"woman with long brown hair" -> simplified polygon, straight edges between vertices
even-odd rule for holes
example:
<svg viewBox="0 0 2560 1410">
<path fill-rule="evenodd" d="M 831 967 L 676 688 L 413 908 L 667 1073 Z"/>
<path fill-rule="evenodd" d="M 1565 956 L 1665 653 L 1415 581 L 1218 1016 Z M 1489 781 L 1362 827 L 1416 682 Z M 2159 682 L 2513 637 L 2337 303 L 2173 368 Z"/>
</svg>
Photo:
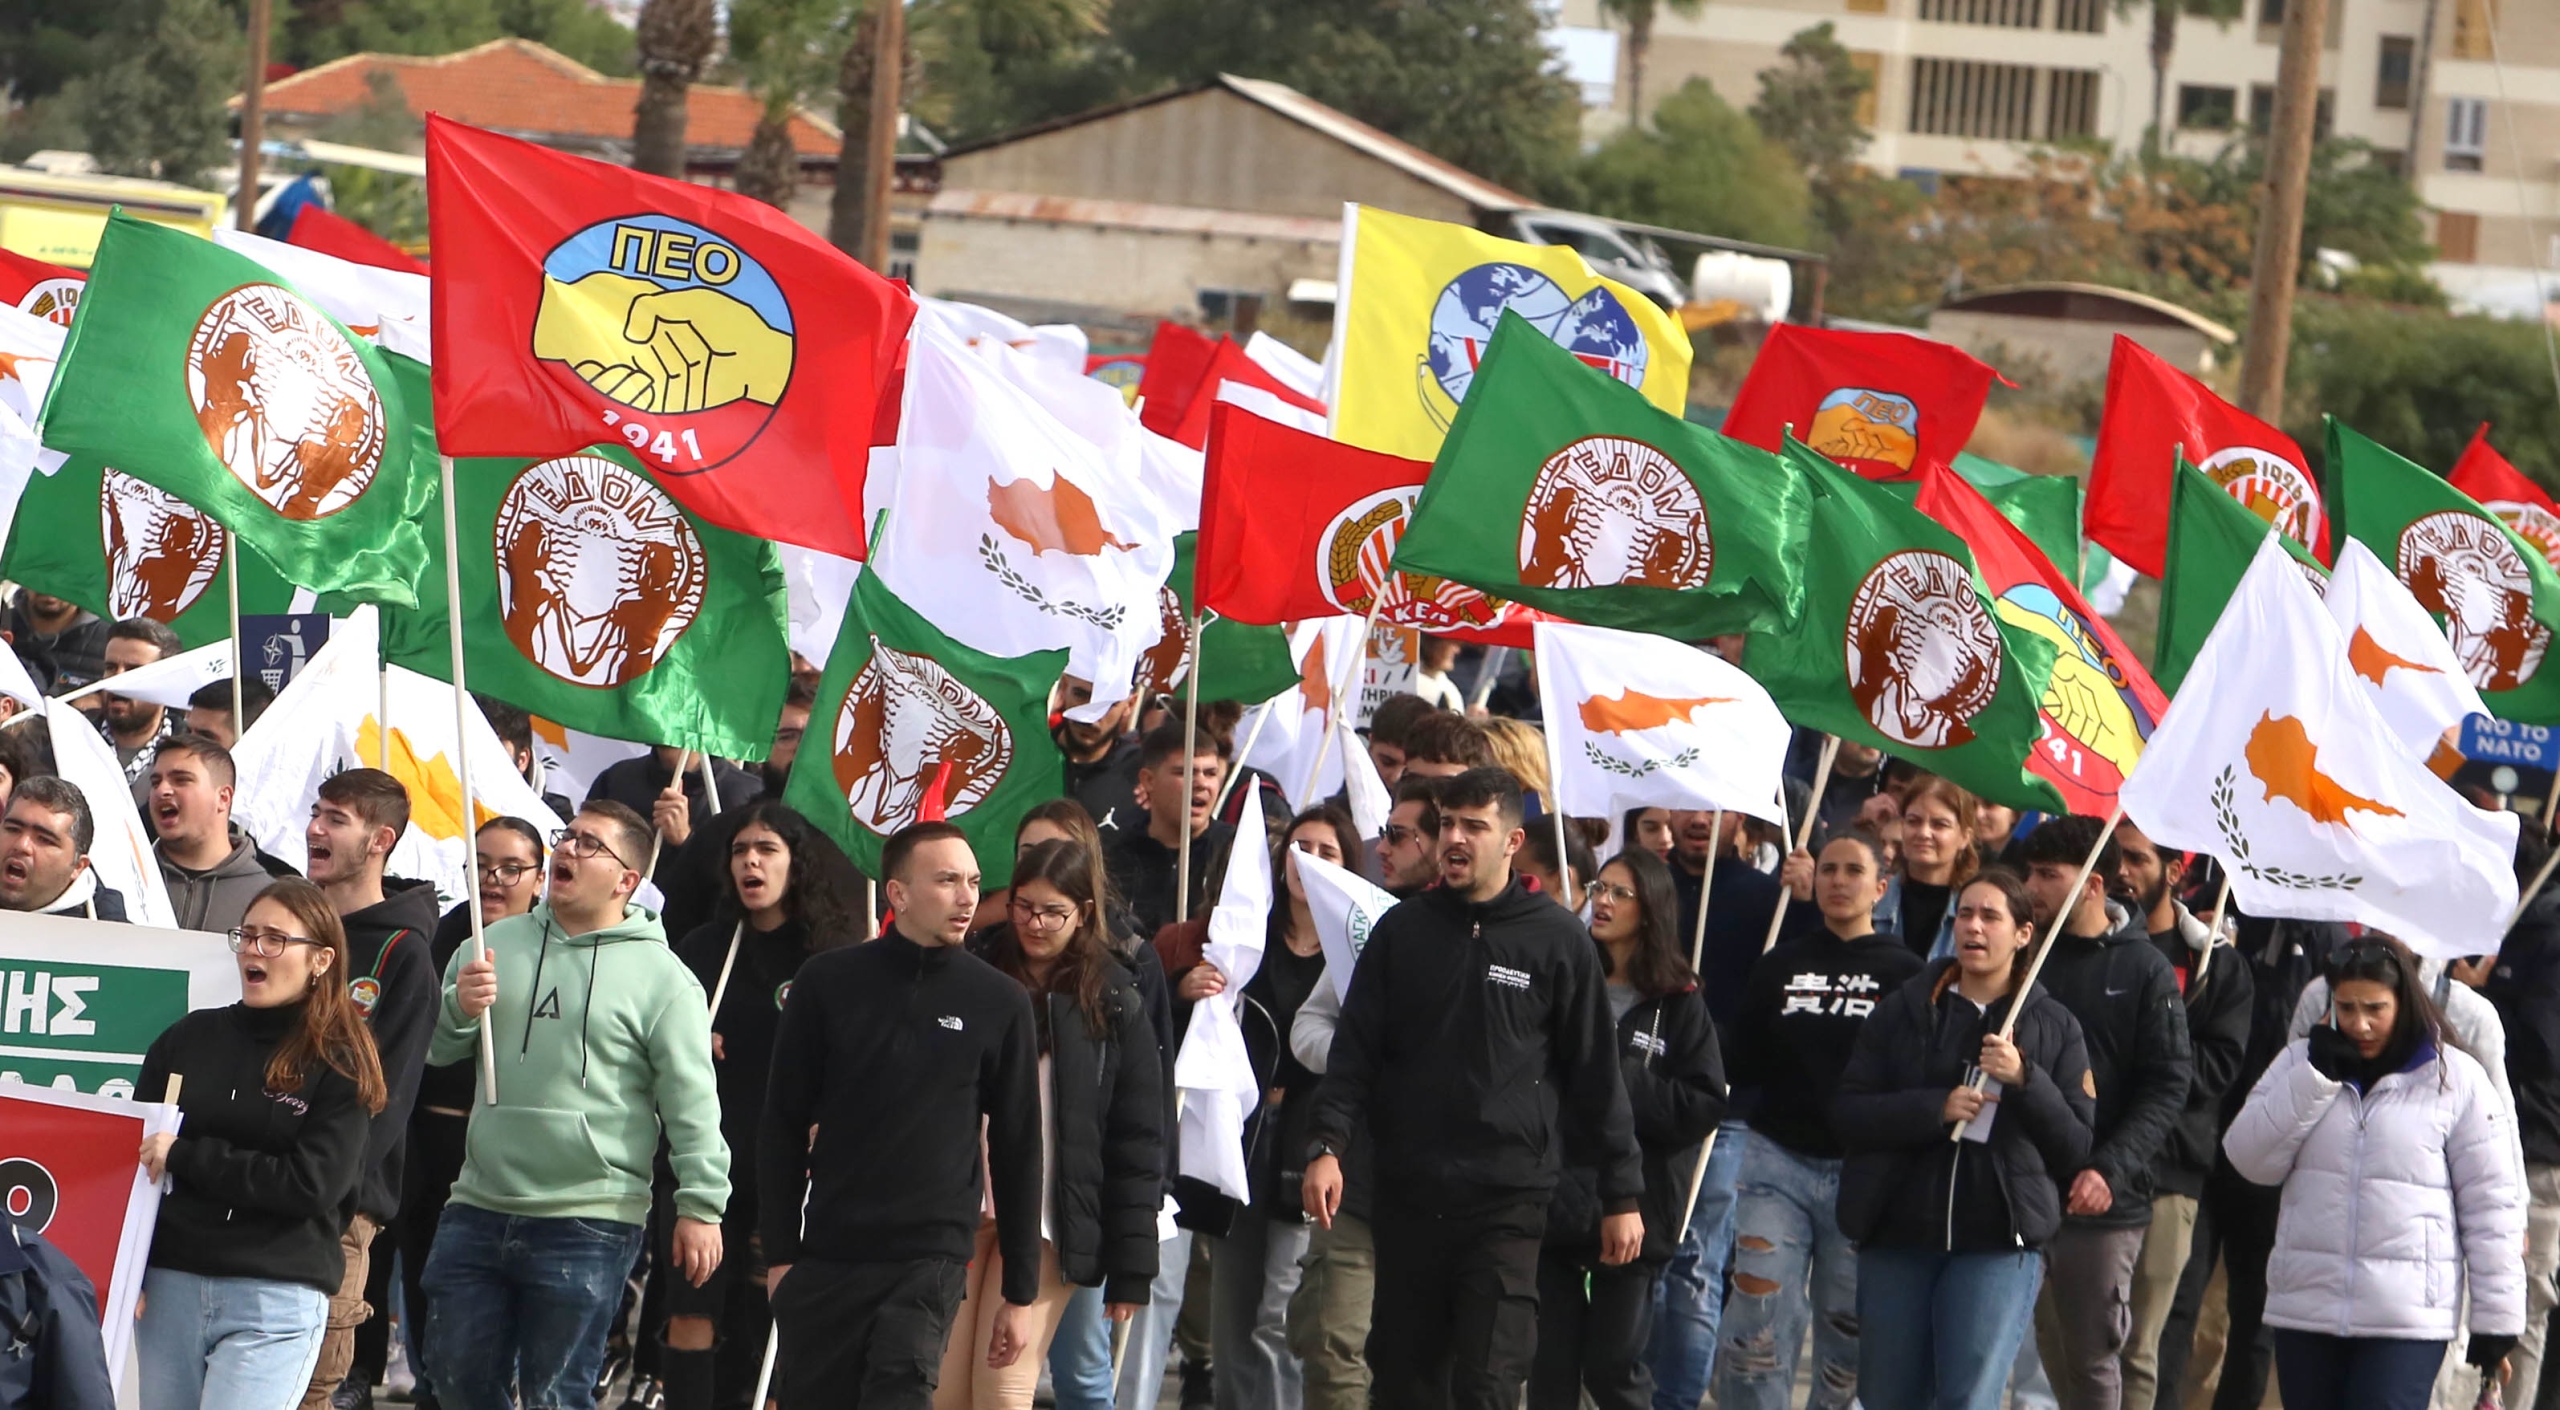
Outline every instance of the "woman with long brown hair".
<svg viewBox="0 0 2560 1410">
<path fill-rule="evenodd" d="M 189 1013 L 157 1038 L 145 1056 L 136 1096 L 157 1102 L 180 1076 L 181 1133 L 146 1137 L 139 1158 L 153 1179 L 168 1178 L 147 1269 L 137 1345 L 143 1410 L 284 1410 L 300 1401 L 318 1359 L 330 1297 L 344 1278 L 340 1237 L 351 1215 L 370 1122 L 388 1100 L 372 1035 L 348 993 L 348 947 L 335 907 L 315 885 L 288 877 L 262 890 L 231 935 L 243 996 L 237 1005 Z"/>
<path fill-rule="evenodd" d="M 1973 794 L 1941 776 L 1923 774 L 1904 793 L 1901 816 L 1899 865 L 1875 916 L 1876 929 L 1898 935 L 1913 952 L 1928 960 L 1945 959 L 1954 952 L 1954 897 L 1982 867 L 1976 841 L 1979 802 Z"/>
<path fill-rule="evenodd" d="M 1857 1245 L 1857 1401 L 1873 1410 L 1997 1410 L 2042 1278 L 2042 1247 L 2062 1226 L 2059 1174 L 2081 1168 L 2091 1144 L 2095 1103 L 2085 1040 L 2075 1017 L 2040 986 L 2024 986 L 2034 934 L 2031 899 L 2015 874 L 1994 868 L 1956 888 L 1952 925 L 1954 952 L 1883 998 L 1861 1029 L 1830 1106 L 1831 1127 L 1845 1153 L 1836 1211 L 1839 1231 Z M 2000 1032 L 2014 1006 L 2019 1019 L 2007 1038 Z"/>
<path fill-rule="evenodd" d="M 1154 1275 L 1163 1132 L 1161 1073 L 1154 1040 L 1136 985 L 1106 945 L 1099 858 L 1072 837 L 1033 844 L 1015 860 L 1007 921 L 970 936 L 971 951 L 1024 986 L 1032 995 L 1043 1107 L 1042 1266 L 1026 1344 L 1007 1367 L 990 1368 L 987 1357 L 1004 1271 L 993 1219 L 982 1222 L 961 1308 L 952 1323 L 935 1400 L 938 1410 L 1028 1410 L 1055 1330 L 1077 1286 L 1102 1286 L 1112 1319 L 1124 1320 L 1146 1302 Z"/>
</svg>

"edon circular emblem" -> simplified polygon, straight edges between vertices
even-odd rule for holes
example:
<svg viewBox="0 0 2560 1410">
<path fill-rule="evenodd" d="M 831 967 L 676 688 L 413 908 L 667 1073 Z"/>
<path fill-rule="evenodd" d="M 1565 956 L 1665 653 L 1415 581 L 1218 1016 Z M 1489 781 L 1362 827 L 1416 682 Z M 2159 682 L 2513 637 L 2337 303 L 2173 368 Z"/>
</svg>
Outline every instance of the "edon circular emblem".
<svg viewBox="0 0 2560 1410">
<path fill-rule="evenodd" d="M 2484 501 L 2482 505 L 2494 514 L 2511 530 L 2542 554 L 2547 562 L 2560 568 L 2560 518 L 2542 505 L 2509 501 Z"/>
<path fill-rule="evenodd" d="M 47 1168 L 35 1160 L 23 1157 L 0 1159 L 0 1210 L 11 1224 L 32 1232 L 42 1233 L 50 1224 L 59 1206 L 60 1194 L 58 1182 Z"/>
<path fill-rule="evenodd" d="M 1193 643 L 1190 620 L 1182 609 L 1179 596 L 1170 586 L 1159 586 L 1160 634 L 1158 642 L 1141 654 L 1135 680 L 1136 693 L 1142 697 L 1171 691 L 1182 682 L 1186 663 L 1191 657 Z"/>
<path fill-rule="evenodd" d="M 215 581 L 228 546 L 228 535 L 221 525 L 177 497 L 109 467 L 100 476 L 100 516 L 107 561 L 106 581 L 110 612 L 117 621 L 142 615 L 166 623 L 193 606 Z"/>
<path fill-rule="evenodd" d="M 1394 570 L 1392 560 L 1420 489 L 1417 485 L 1377 491 L 1339 510 L 1317 538 L 1316 578 L 1327 600 L 1348 615 L 1365 616 L 1381 591 L 1385 598 L 1378 612 L 1379 625 L 1434 631 L 1484 625 L 1496 616 L 1500 604 L 1477 590 L 1434 576 Z"/>
<path fill-rule="evenodd" d="M 2534 618 L 2534 581 L 2527 562 L 2498 524 L 2470 511 L 2448 510 L 2424 515 L 2404 528 L 2398 540 L 2396 570 L 2417 600 L 2430 612 L 2443 618 L 2451 645 L 2477 689 L 2494 692 L 2515 689 L 2533 678 L 2550 643 L 2550 629 Z"/>
<path fill-rule="evenodd" d="M 981 802 L 1001 783 L 1016 748 L 1010 727 L 995 707 L 930 658 L 888 648 L 872 636 L 870 657 L 856 674 L 837 710 L 832 742 L 833 773 L 855 821 L 883 837 L 912 823 L 924 791 L 943 762 L 952 766 L 944 792 L 946 815 L 954 819 Z"/>
<path fill-rule="evenodd" d="M 22 311 L 65 327 L 69 327 L 84 289 L 83 280 L 54 277 L 34 282 L 19 299 L 16 306 Z"/>
<path fill-rule="evenodd" d="M 519 652 L 546 672 L 572 684 L 612 688 L 642 676 L 662 659 L 694 621 L 703 600 L 708 567 L 705 551 L 691 524 L 662 490 L 624 465 L 594 456 L 568 456 L 538 463 L 522 471 L 501 498 L 493 531 L 503 626 Z"/>
<path fill-rule="evenodd" d="M 1873 727 L 1889 739 L 1916 748 L 1945 748 L 1963 744 L 1975 737 L 1969 723 L 1990 705 L 1998 687 L 2004 648 L 1994 619 L 1975 591 L 1968 568 L 1956 558 L 1936 551 L 1911 550 L 1891 554 L 1868 573 L 1851 601 L 1844 645 L 1852 699 Z"/>
<path fill-rule="evenodd" d="M 251 491 L 287 520 L 314 521 L 344 509 L 366 490 L 378 471 L 388 435 L 386 414 L 366 366 L 348 337 L 307 301 L 275 285 L 249 283 L 215 300 L 199 319 L 188 350 L 186 381 L 201 430 L 216 457 Z"/>
<path fill-rule="evenodd" d="M 795 361 L 795 320 L 785 293 L 763 266 L 737 244 L 703 227 L 667 216 L 644 214 L 592 224 L 559 243 L 547 254 L 530 350 L 594 409 L 605 438 L 618 436 L 662 474 L 700 474 L 730 460 L 762 434 L 790 383 Z"/>
<path fill-rule="evenodd" d="M 1593 436 L 1569 444 L 1548 458 L 1533 480 L 1524 509 L 1518 556 L 1522 582 L 1539 587 L 1576 588 L 1628 585 L 1672 589 L 1698 588 L 1710 580 L 1715 550 L 1705 508 L 1694 484 L 1668 456 L 1644 442 L 1613 436 Z"/>
<path fill-rule="evenodd" d="M 1512 311 L 1580 360 L 1628 384 L 1641 386 L 1649 361 L 1649 348 L 1633 316 L 1607 286 L 1598 284 L 1578 298 L 1569 297 L 1555 280 L 1538 270 L 1517 263 L 1493 262 L 1468 268 L 1447 283 L 1437 295 L 1431 313 L 1427 368 L 1436 385 L 1453 402 L 1462 402 L 1504 312 Z"/>
<path fill-rule="evenodd" d="M 2209 454 L 2198 468 L 2241 503 L 2299 543 L 2310 544 L 2314 535 L 2314 517 L 2319 504 L 2319 495 L 2307 471 L 2274 451 L 2237 445 Z"/>
</svg>

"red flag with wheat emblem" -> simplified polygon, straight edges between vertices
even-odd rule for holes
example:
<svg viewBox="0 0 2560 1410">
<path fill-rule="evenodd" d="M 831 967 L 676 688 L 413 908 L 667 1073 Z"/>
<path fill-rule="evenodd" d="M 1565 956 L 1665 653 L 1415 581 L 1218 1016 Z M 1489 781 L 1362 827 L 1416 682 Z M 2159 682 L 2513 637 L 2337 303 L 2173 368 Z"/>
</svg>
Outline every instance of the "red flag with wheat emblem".
<svg viewBox="0 0 2560 1410">
<path fill-rule="evenodd" d="M 2241 503 L 2327 562 L 2330 537 L 2320 489 L 2297 442 L 2280 430 L 2224 401 L 2207 386 L 2120 334 L 2111 357 L 2106 397 L 2084 512 L 2084 533 L 2138 571 L 2157 578 L 2164 571 L 2173 473 L 2179 454 Z"/>
</svg>

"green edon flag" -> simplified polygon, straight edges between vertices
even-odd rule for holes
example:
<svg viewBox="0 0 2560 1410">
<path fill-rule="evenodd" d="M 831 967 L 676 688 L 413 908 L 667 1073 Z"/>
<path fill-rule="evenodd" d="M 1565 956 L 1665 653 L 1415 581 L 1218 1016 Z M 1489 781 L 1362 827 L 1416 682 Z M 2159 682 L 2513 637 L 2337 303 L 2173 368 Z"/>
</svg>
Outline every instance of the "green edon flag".
<svg viewBox="0 0 2560 1410">
<path fill-rule="evenodd" d="M 1400 570 L 1435 575 L 1577 621 L 1692 640 L 1710 635 L 1782 627 L 1798 616 L 1812 496 L 1803 478 L 1774 455 L 1663 412 L 1635 389 L 1584 363 L 1515 314 L 1506 311 L 1422 490 L 1393 558 Z"/>
<path fill-rule="evenodd" d="M 1785 455 L 1814 492 L 1813 526 L 1804 566 L 1804 611 L 1795 627 L 1750 635 L 1741 662 L 1791 721 L 1885 750 L 1954 781 L 1983 798 L 2015 807 L 2061 813 L 2068 809 L 2049 784 L 2025 773 L 2025 760 L 2043 732 L 2038 710 L 2053 670 L 2054 648 L 2045 639 L 2000 623 L 1965 541 L 1889 492 L 1790 440 Z"/>
<path fill-rule="evenodd" d="M 2062 567 L 2075 584 L 2080 581 L 2081 541 L 2079 532 L 2080 486 L 2075 477 L 2033 475 L 1966 452 L 1956 457 L 1955 469 L 1983 498 L 2026 535 L 2052 564 Z M 1880 482 L 1906 504 L 1916 503 L 1920 480 Z"/>
<path fill-rule="evenodd" d="M 941 792 L 946 818 L 967 833 L 989 890 L 1010 883 L 1015 828 L 1025 811 L 1063 792 L 1063 760 L 1049 734 L 1046 705 L 1068 655 L 1060 649 L 1001 659 L 959 645 L 902 602 L 865 569 L 856 581 L 783 799 L 836 839 L 865 873 L 876 877 L 886 838 L 917 820 L 918 807 L 946 763 Z"/>
<path fill-rule="evenodd" d="M 2560 724 L 2560 659 L 2555 659 L 2553 632 L 2560 623 L 2560 579 L 2543 556 L 2487 509 L 2437 476 L 2330 418 L 2327 424 L 2327 508 L 2338 535 L 2361 540 L 2438 620 L 2493 716 L 2522 723 Z"/>
<path fill-rule="evenodd" d="M 776 549 L 768 542 L 713 527 L 683 509 L 620 447 L 598 446 L 583 454 L 543 460 L 461 460 L 453 468 L 469 688 L 573 729 L 608 738 L 688 748 L 730 758 L 762 759 L 770 746 L 790 673 L 786 591 Z M 440 680 L 451 679 L 439 493 L 424 515 L 435 526 L 418 609 L 382 612 L 385 659 Z"/>
<path fill-rule="evenodd" d="M 2173 696 L 2272 526 L 2181 457 L 2171 495 L 2153 665 L 2154 681 Z M 2325 586 L 2327 572 L 2307 550 L 2287 536 L 2278 537 L 2316 586 Z"/>
<path fill-rule="evenodd" d="M 118 214 L 109 218 L 82 299 L 91 311 L 71 329 L 41 417 L 45 445 L 76 455 L 91 456 L 199 507 L 302 587 L 400 607 L 413 607 L 426 548 L 421 515 L 435 480 L 426 369 L 366 344 L 263 266 L 208 241 Z"/>
<path fill-rule="evenodd" d="M 1198 652 L 1201 663 L 1200 700 L 1229 700 L 1252 704 L 1268 700 L 1298 683 L 1300 674 L 1290 654 L 1287 634 L 1281 627 L 1244 624 L 1214 617 L 1201 630 Z M 1139 696 L 1159 694 L 1181 697 L 1189 688 L 1183 669 L 1189 646 L 1189 623 L 1197 605 L 1192 593 L 1197 532 L 1185 532 L 1175 538 L 1175 564 L 1161 592 L 1163 637 L 1140 661 Z"/>
<path fill-rule="evenodd" d="M 234 542 L 228 532 L 185 501 L 87 457 L 72 458 L 53 475 L 33 474 L 21 500 L 0 573 L 38 593 L 61 598 L 110 621 L 143 615 L 169 625 L 189 649 L 228 639 L 231 629 L 225 573 Z M 255 552 L 240 556 L 240 609 L 245 615 L 289 611 L 295 589 Z"/>
</svg>

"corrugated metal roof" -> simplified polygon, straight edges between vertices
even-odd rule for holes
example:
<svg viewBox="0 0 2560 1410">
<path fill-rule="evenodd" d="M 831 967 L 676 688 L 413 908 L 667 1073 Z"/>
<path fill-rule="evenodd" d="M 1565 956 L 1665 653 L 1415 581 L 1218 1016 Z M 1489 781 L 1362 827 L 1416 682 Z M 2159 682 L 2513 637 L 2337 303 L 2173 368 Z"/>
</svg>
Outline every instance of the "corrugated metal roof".
<svg viewBox="0 0 2560 1410">
<path fill-rule="evenodd" d="M 2237 342 L 2237 331 L 2192 311 L 2152 296 L 2127 289 L 2069 281 L 2040 281 L 1969 290 L 1938 305 L 1939 310 L 1963 312 L 1979 301 L 2011 295 L 2045 293 L 2077 295 L 2131 304 L 2195 330 L 2218 344 Z"/>
</svg>

